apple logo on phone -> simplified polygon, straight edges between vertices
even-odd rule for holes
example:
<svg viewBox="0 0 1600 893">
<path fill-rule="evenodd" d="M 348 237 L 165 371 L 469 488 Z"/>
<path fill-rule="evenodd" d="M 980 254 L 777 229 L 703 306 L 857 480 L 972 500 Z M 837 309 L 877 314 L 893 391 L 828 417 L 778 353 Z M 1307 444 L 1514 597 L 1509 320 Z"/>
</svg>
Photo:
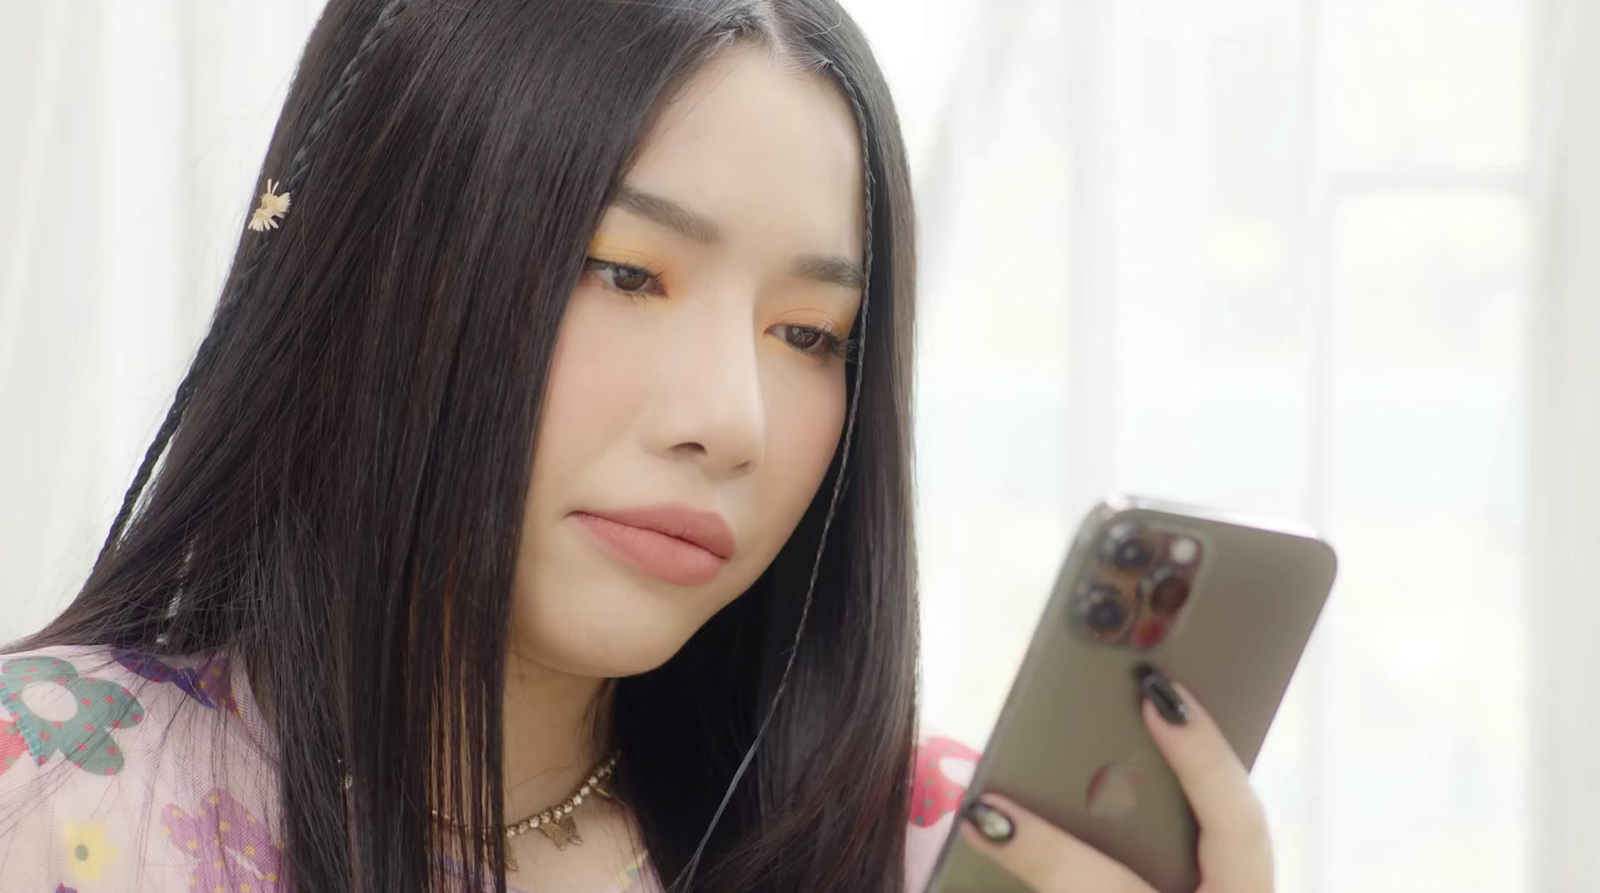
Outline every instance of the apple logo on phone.
<svg viewBox="0 0 1600 893">
<path fill-rule="evenodd" d="M 1086 802 L 1088 811 L 1091 816 L 1115 819 L 1125 817 L 1137 807 L 1138 789 L 1142 786 L 1144 775 L 1140 770 L 1120 763 L 1112 762 L 1101 766 L 1091 775 L 1086 792 Z"/>
</svg>

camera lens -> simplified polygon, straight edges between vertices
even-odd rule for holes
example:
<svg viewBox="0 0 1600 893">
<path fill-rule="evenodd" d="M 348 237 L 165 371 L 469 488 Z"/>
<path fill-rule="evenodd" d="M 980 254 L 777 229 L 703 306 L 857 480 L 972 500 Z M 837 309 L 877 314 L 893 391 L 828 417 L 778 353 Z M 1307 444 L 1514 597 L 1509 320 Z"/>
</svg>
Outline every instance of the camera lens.
<svg viewBox="0 0 1600 893">
<path fill-rule="evenodd" d="M 1141 581 L 1141 593 L 1153 612 L 1162 615 L 1172 615 L 1182 609 L 1190 594 L 1190 586 L 1188 580 L 1179 572 L 1170 568 L 1160 568 Z"/>
<path fill-rule="evenodd" d="M 1088 586 L 1081 592 L 1077 606 L 1077 612 L 1085 626 L 1095 633 L 1112 633 L 1122 628 L 1126 620 L 1127 614 L 1122 602 L 1121 594 L 1116 587 L 1105 583 L 1096 583 Z"/>
<path fill-rule="evenodd" d="M 1124 570 L 1137 570 L 1148 566 L 1154 558 L 1149 547 L 1144 541 L 1142 528 L 1132 523 L 1124 523 L 1112 527 L 1102 542 L 1101 551 L 1102 560 Z"/>
</svg>

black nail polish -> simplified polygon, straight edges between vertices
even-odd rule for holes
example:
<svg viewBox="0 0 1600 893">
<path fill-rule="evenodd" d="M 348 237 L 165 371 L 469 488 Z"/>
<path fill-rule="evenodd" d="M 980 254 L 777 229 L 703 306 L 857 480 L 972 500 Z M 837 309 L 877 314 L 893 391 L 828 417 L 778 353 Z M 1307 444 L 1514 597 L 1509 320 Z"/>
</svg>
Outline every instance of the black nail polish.
<svg viewBox="0 0 1600 893">
<path fill-rule="evenodd" d="M 1139 684 L 1143 695 L 1151 701 L 1165 721 L 1174 725 L 1185 725 L 1190 717 L 1187 705 L 1165 677 L 1155 668 L 1142 665 L 1139 669 Z"/>
<path fill-rule="evenodd" d="M 1001 811 L 980 801 L 975 801 L 964 811 L 964 818 L 972 824 L 985 838 L 994 843 L 1001 844 L 1008 842 L 1014 837 L 1015 831 L 1014 823 Z"/>
</svg>

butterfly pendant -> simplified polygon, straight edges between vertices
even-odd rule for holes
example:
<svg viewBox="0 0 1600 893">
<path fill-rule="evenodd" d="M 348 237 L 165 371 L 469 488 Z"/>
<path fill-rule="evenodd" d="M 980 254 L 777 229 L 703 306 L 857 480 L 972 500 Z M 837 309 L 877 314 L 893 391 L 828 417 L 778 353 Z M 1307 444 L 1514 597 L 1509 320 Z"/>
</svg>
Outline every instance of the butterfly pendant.
<svg viewBox="0 0 1600 893">
<path fill-rule="evenodd" d="M 558 850 L 563 850 L 570 845 L 582 845 L 583 841 L 572 814 L 568 813 L 538 825 L 539 830 L 554 843 Z M 592 792 L 607 799 L 615 799 L 614 794 L 597 781 L 592 788 Z M 507 868 L 512 871 L 518 871 L 518 866 L 508 847 L 506 853 Z"/>
<path fill-rule="evenodd" d="M 575 821 L 572 815 L 568 814 L 540 825 L 539 830 L 556 845 L 558 850 L 563 850 L 570 845 L 581 845 L 583 842 Z M 515 858 L 508 845 L 506 852 L 506 868 L 514 872 L 520 870 Z"/>
<path fill-rule="evenodd" d="M 549 822 L 544 823 L 539 826 L 539 830 L 556 845 L 558 850 L 564 850 L 567 846 L 572 844 L 581 845 L 583 841 L 578 831 L 574 817 L 570 814 L 566 814 Z"/>
</svg>

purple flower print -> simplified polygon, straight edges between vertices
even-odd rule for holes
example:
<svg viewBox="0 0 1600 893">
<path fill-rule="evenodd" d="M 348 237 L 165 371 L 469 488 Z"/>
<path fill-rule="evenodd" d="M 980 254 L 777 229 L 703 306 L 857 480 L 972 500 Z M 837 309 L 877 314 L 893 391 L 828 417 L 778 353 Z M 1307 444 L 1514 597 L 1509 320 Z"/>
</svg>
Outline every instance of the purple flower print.
<svg viewBox="0 0 1600 893">
<path fill-rule="evenodd" d="M 128 649 L 112 649 L 113 658 L 123 666 L 141 677 L 157 682 L 172 684 L 203 706 L 214 709 L 223 706 L 236 713 L 238 708 L 232 697 L 227 657 L 221 655 L 215 656 L 200 667 L 174 667 L 152 655 Z"/>
<path fill-rule="evenodd" d="M 188 889 L 193 893 L 278 893 L 281 851 L 271 841 L 266 824 L 247 811 L 228 791 L 218 788 L 203 795 L 192 816 L 173 803 L 163 808 L 161 816 L 167 841 L 192 861 Z"/>
</svg>

